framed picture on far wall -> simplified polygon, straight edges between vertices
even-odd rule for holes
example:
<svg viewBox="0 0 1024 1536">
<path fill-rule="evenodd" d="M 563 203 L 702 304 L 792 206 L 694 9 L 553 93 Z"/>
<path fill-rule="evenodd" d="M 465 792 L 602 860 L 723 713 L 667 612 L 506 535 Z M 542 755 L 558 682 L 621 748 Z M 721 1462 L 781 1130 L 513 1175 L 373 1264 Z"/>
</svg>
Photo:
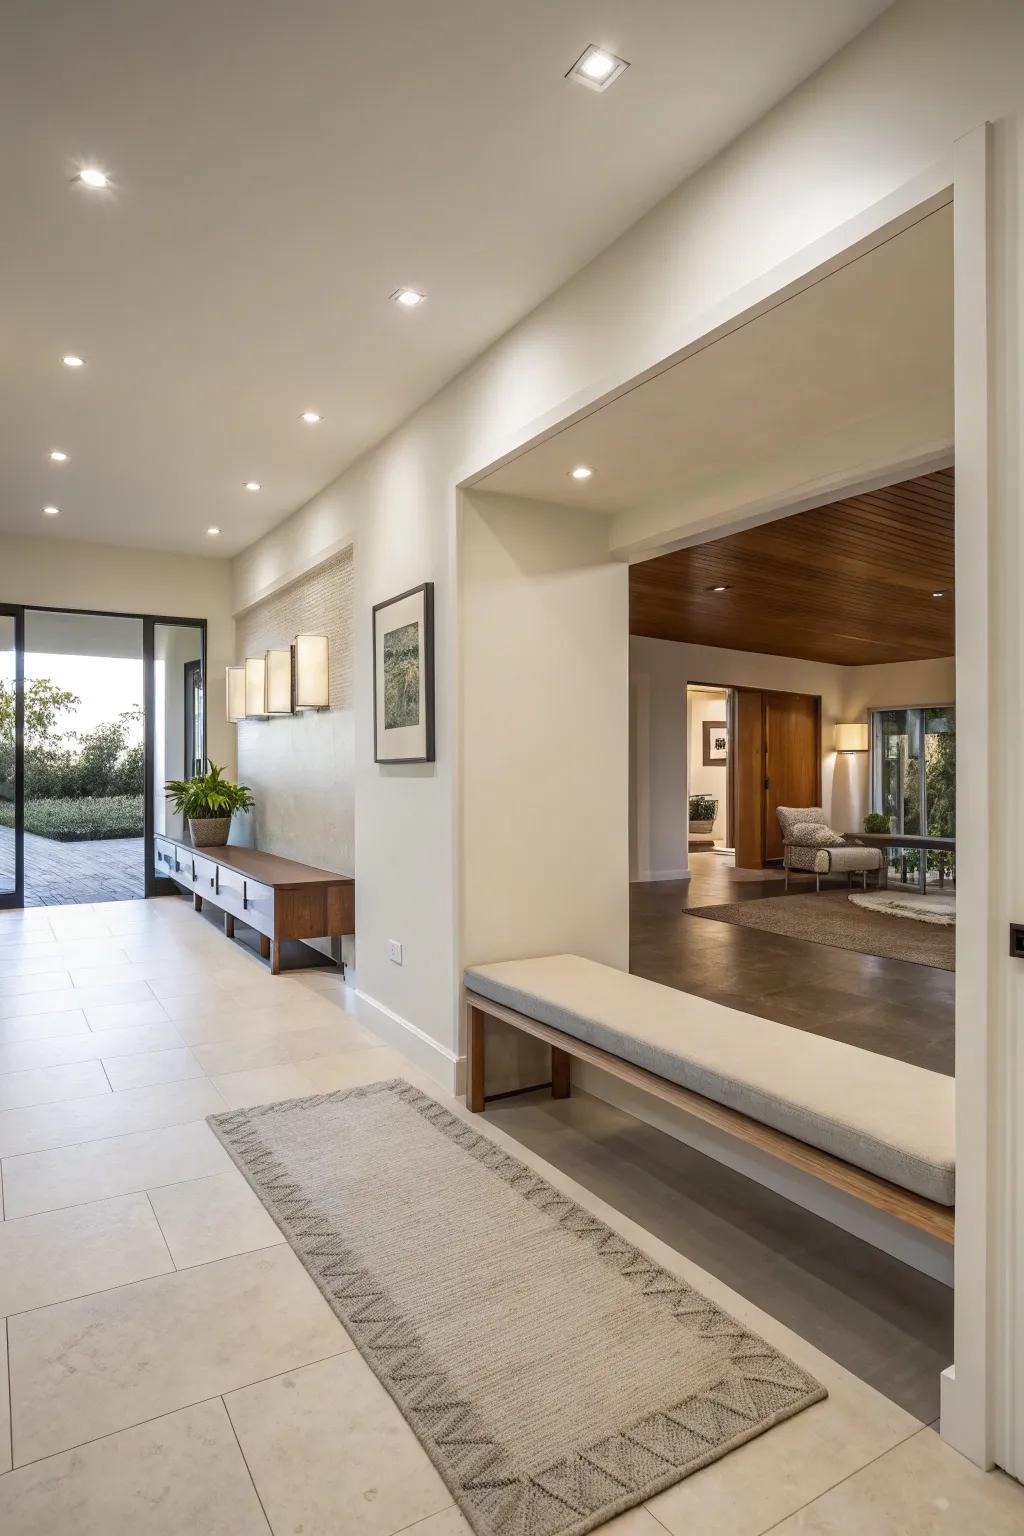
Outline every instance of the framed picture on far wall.
<svg viewBox="0 0 1024 1536">
<path fill-rule="evenodd" d="M 375 761 L 379 763 L 407 763 L 430 762 L 435 760 L 434 718 L 433 583 L 428 582 L 373 607 Z"/>
<path fill-rule="evenodd" d="M 728 756 L 728 741 L 727 722 L 704 720 L 703 725 L 703 766 L 726 765 Z"/>
</svg>

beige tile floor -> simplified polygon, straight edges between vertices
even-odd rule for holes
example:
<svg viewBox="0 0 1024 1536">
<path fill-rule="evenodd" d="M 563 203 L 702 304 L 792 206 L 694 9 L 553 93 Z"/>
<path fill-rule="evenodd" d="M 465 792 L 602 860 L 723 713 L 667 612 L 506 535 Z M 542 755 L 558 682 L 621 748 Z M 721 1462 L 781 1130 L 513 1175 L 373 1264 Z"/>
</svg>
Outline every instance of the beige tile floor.
<svg viewBox="0 0 1024 1536">
<path fill-rule="evenodd" d="M 251 1536 L 397 1536 L 468 1536 L 468 1528 L 415 1438 L 205 1123 L 204 1115 L 224 1107 L 404 1074 L 444 1099 L 403 1057 L 362 1030 L 347 1011 L 340 981 L 311 974 L 271 978 L 258 961 L 174 899 L 0 914 L 0 1381 L 0 1530 L 7 1536 Z M 614 1536 L 758 1536 L 769 1531 L 817 1536 L 955 1536 L 972 1528 L 997 1536 L 1024 1529 L 1024 1491 L 1000 1474 L 982 1475 L 943 1444 L 936 1434 L 492 1125 L 489 1132 L 620 1231 L 784 1348 L 828 1385 L 830 1398 L 605 1527 Z"/>
</svg>

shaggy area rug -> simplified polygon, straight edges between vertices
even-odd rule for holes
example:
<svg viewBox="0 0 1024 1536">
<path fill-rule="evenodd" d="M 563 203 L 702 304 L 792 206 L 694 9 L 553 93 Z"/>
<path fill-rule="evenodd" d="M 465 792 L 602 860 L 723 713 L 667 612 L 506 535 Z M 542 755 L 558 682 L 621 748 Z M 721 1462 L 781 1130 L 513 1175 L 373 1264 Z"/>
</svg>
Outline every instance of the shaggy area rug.
<svg viewBox="0 0 1024 1536">
<path fill-rule="evenodd" d="M 376 1375 L 394 1399 L 479 1536 L 580 1536 L 824 1397 L 825 1390 L 797 1365 L 443 1106 L 401 1079 L 211 1116 L 210 1125 L 279 1226 Z"/>
<path fill-rule="evenodd" d="M 945 927 L 954 927 L 956 919 L 956 895 L 944 894 L 931 894 L 925 895 L 909 892 L 891 892 L 883 890 L 879 892 L 851 892 L 848 897 L 849 901 L 866 910 L 879 912 Z"/>
<path fill-rule="evenodd" d="M 854 904 L 846 891 L 775 897 L 698 908 L 686 907 L 687 915 L 729 923 L 884 958 L 891 958 L 950 971 L 955 969 L 955 928 L 926 924 L 907 916 L 896 916 L 887 911 L 873 911 Z"/>
</svg>

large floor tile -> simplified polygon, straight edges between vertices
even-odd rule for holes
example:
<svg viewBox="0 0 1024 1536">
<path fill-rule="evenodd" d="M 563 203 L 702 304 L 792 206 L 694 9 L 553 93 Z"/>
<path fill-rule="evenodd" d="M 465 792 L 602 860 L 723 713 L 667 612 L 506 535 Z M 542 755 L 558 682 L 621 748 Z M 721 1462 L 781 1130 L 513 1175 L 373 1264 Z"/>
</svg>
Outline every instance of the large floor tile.
<svg viewBox="0 0 1024 1536">
<path fill-rule="evenodd" d="M 0 1529 L 10 1536 L 177 1536 L 267 1536 L 267 1524 L 222 1403 L 214 1399 L 103 1438 L 81 1448 L 37 1462 L 0 1479 Z"/>
<path fill-rule="evenodd" d="M 124 1028 L 138 1028 L 169 1023 L 167 1012 L 155 998 L 150 997 L 146 1000 L 130 1002 L 97 1004 L 91 1002 L 86 1004 L 84 1011 L 89 1027 L 97 1033 Z M 75 989 L 76 995 L 80 995 L 87 989 Z"/>
<path fill-rule="evenodd" d="M 7 1218 L 75 1205 L 219 1173 L 232 1168 L 231 1160 L 207 1125 L 201 1120 L 165 1128 L 117 1136 L 72 1146 L 4 1159 L 2 1168 Z"/>
<path fill-rule="evenodd" d="M 0 1044 L 0 1073 L 23 1071 L 34 1068 L 108 1059 L 121 1056 L 176 1049 L 183 1044 L 171 1021 L 166 1020 L 161 1024 L 144 1025 L 107 1030 L 92 1031 L 87 1028 L 76 1034 Z"/>
<path fill-rule="evenodd" d="M 221 1092 L 228 1108 L 238 1108 L 306 1096 L 313 1090 L 297 1064 L 288 1064 L 279 1066 L 219 1075 L 211 1080 Z"/>
<path fill-rule="evenodd" d="M 82 1009 L 73 1009 L 0 1019 L 0 1045 L 12 1042 L 67 1036 L 73 1033 L 86 1033 L 90 1029 Z"/>
<path fill-rule="evenodd" d="M 203 1076 L 203 1068 L 188 1048 L 181 1046 L 171 1049 L 127 1055 L 119 1055 L 103 1062 L 112 1087 L 116 1091 L 178 1081 Z"/>
<path fill-rule="evenodd" d="M 73 1100 L 58 1104 L 0 1111 L 0 1158 L 169 1125 L 182 1124 L 222 1109 L 225 1102 L 212 1083 L 203 1078 Z"/>
<path fill-rule="evenodd" d="M 145 981 L 127 981 L 106 986 L 72 987 L 35 994 L 16 996 L 0 995 L 0 1018 L 22 1017 L 53 1012 L 80 1010 L 154 1001 L 154 996 Z"/>
<path fill-rule="evenodd" d="M 0 1226 L 0 1314 L 13 1314 L 169 1272 L 174 1267 L 147 1195 L 134 1194 L 46 1213 L 5 1220 Z"/>
<path fill-rule="evenodd" d="M 43 972 L 23 972 L 5 975 L 0 980 L 0 996 L 12 998 L 32 994 L 65 990 L 72 984 L 68 970 L 53 967 Z"/>
<path fill-rule="evenodd" d="M 344 1530 L 354 1536 L 388 1536 L 450 1505 L 453 1498 L 390 1397 L 357 1352 L 353 1352 L 228 1395 L 226 1404 L 251 1473 L 273 1529 L 283 1532 L 302 1531 L 303 1536 L 335 1536 L 344 1510 Z"/>
<path fill-rule="evenodd" d="M 19 1315 L 8 1320 L 14 1456 L 16 1466 L 201 1400 L 292 1370 L 350 1348 L 350 1341 L 289 1246 L 282 1245 Z"/>
<path fill-rule="evenodd" d="M 334 1054 L 297 1063 L 299 1070 L 309 1085 L 309 1091 L 326 1092 L 341 1088 L 348 1088 L 397 1077 L 419 1082 L 410 1062 L 397 1051 L 384 1045 L 368 1049 Z"/>
<path fill-rule="evenodd" d="M 180 1269 L 281 1243 L 284 1237 L 242 1175 L 232 1169 L 202 1179 L 169 1185 L 151 1191 L 149 1197 L 176 1266 Z"/>
<path fill-rule="evenodd" d="M 0 1073 L 0 1111 L 28 1106 L 48 1104 L 110 1092 L 111 1086 L 99 1060 L 84 1060 L 76 1063 L 36 1067 L 29 1069 Z"/>
<path fill-rule="evenodd" d="M 1024 1527 L 1024 1488 L 999 1472 L 983 1473 L 947 1445 L 931 1429 L 926 1429 L 853 1475 L 778 1526 L 776 1536 L 910 1536 L 1019 1536 Z"/>
<path fill-rule="evenodd" d="M 303 1029 L 280 1030 L 273 1035 L 244 1037 L 198 1044 L 193 1047 L 195 1056 L 208 1074 L 215 1075 L 285 1064 L 353 1049 L 371 1047 L 377 1042 L 351 1021 L 343 1020 Z"/>
</svg>

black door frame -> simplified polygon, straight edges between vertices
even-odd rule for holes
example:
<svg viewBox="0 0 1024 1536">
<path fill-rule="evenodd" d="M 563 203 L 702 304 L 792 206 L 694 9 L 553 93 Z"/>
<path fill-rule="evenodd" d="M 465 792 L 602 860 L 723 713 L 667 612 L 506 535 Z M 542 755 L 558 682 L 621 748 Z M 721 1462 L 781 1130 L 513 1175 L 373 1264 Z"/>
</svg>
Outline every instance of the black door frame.
<svg viewBox="0 0 1024 1536">
<path fill-rule="evenodd" d="M 15 892 L 0 894 L 0 909 L 24 907 L 24 711 L 25 705 L 24 672 L 25 618 L 27 612 L 62 613 L 80 616 L 136 619 L 142 623 L 142 645 L 144 712 L 144 895 L 148 897 L 175 889 L 173 883 L 156 877 L 152 857 L 155 822 L 155 794 L 153 780 L 155 764 L 154 734 L 155 728 L 155 629 L 157 625 L 199 629 L 203 683 L 202 752 L 206 757 L 208 680 L 207 671 L 207 619 L 165 615 L 152 615 L 120 610 L 99 610 L 30 603 L 20 604 L 0 604 L 0 616 L 12 616 L 15 625 Z"/>
</svg>

